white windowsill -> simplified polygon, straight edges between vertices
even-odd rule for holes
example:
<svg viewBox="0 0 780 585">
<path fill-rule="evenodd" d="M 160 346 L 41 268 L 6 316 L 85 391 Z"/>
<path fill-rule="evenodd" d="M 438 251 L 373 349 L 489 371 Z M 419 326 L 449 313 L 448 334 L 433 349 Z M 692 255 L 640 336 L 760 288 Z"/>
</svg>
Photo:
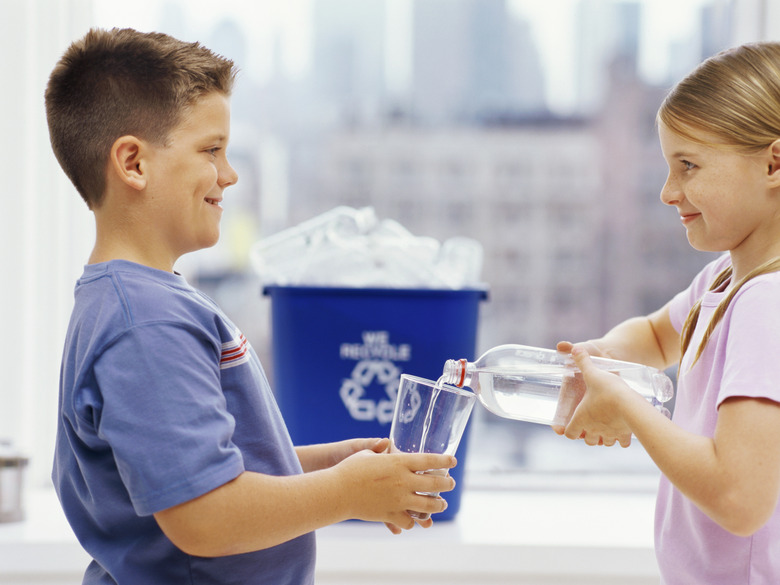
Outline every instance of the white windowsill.
<svg viewBox="0 0 780 585">
<path fill-rule="evenodd" d="M 460 512 L 454 521 L 438 523 L 426 531 L 418 527 L 395 537 L 382 525 L 351 521 L 318 530 L 317 585 L 357 583 L 426 583 L 521 584 L 525 583 L 632 584 L 658 584 L 658 574 L 653 549 L 653 521 L 654 495 L 650 494 L 464 490 Z M 18 523 L 0 524 L 0 584 L 33 583 L 79 583 L 88 559 L 74 537 L 51 490 L 28 492 L 26 500 L 27 520 Z"/>
</svg>

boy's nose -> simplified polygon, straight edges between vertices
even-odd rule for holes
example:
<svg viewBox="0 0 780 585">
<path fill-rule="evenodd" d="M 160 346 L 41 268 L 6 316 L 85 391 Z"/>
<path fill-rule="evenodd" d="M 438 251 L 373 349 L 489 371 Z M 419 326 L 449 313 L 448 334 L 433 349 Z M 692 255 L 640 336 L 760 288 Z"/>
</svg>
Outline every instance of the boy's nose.
<svg viewBox="0 0 780 585">
<path fill-rule="evenodd" d="M 222 187 L 227 187 L 236 184 L 238 180 L 238 175 L 234 168 L 226 161 L 225 162 L 223 169 L 221 169 L 219 177 L 219 182 Z"/>
</svg>

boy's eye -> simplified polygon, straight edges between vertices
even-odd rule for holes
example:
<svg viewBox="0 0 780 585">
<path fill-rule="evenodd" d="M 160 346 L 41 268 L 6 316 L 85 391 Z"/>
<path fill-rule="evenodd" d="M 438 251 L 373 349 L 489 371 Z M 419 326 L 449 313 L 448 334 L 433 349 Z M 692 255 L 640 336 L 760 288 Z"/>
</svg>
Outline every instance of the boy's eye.
<svg viewBox="0 0 780 585">
<path fill-rule="evenodd" d="M 686 160 L 682 160 L 681 162 L 685 168 L 685 170 L 691 170 L 696 167 L 696 165 Z"/>
<path fill-rule="evenodd" d="M 213 148 L 208 149 L 205 151 L 211 155 L 211 156 L 216 157 L 217 153 L 221 150 L 219 147 L 215 147 Z"/>
</svg>

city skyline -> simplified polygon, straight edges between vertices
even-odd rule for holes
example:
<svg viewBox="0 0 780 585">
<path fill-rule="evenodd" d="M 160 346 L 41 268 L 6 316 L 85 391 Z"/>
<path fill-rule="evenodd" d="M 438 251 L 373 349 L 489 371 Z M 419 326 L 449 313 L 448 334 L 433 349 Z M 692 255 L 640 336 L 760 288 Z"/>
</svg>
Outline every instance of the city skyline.
<svg viewBox="0 0 780 585">
<path fill-rule="evenodd" d="M 230 191 L 223 210 L 221 243 L 179 263 L 179 270 L 239 319 L 265 365 L 269 368 L 272 343 L 267 300 L 258 299 L 257 279 L 246 262 L 252 242 L 340 205 L 375 206 L 379 217 L 397 220 L 414 234 L 444 239 L 459 235 L 478 238 L 484 249 L 483 279 L 491 290 L 481 311 L 478 341 L 479 352 L 502 342 L 550 347 L 563 338 L 583 339 L 595 336 L 626 317 L 653 310 L 685 285 L 707 258 L 691 250 L 672 215 L 657 199 L 665 171 L 654 130 L 654 114 L 669 81 L 650 83 L 641 74 L 645 3 L 592 0 L 562 0 L 573 28 L 558 28 L 550 41 L 566 36 L 578 49 L 561 49 L 568 62 L 567 90 L 555 90 L 542 49 L 532 25 L 525 26 L 504 0 L 417 0 L 406 4 L 413 16 L 406 35 L 389 35 L 385 0 L 319 0 L 307 5 L 313 12 L 306 29 L 312 59 L 298 77 L 289 74 L 285 41 L 268 27 L 262 35 L 270 44 L 265 56 L 273 64 L 266 77 L 243 75 L 233 93 L 230 156 L 242 179 Z M 214 18 L 199 29 L 184 19 L 181 4 L 168 2 L 161 21 L 165 32 L 201 42 L 251 68 L 256 52 L 246 25 L 252 18 Z M 688 34 L 676 48 L 675 75 L 700 61 L 703 52 L 724 43 L 702 3 Z M 411 84 L 387 74 L 388 50 L 401 51 L 407 47 Z M 524 425 L 512 424 L 509 463 L 524 460 Z M 330 7 L 355 8 L 346 18 Z M 555 97 L 565 97 L 569 103 L 555 107 Z M 404 16 L 390 11 L 393 23 Z"/>
<path fill-rule="evenodd" d="M 431 0 L 340 0 L 289 0 L 283 3 L 269 1 L 225 0 L 217 5 L 200 0 L 183 3 L 177 0 L 140 0 L 131 6 L 109 0 L 96 0 L 94 6 L 96 23 L 100 26 L 131 26 L 144 30 L 152 30 L 164 23 L 171 33 L 192 40 L 205 40 L 220 22 L 227 19 L 235 21 L 244 33 L 247 46 L 240 67 L 256 83 L 264 84 L 279 74 L 293 82 L 300 82 L 310 77 L 315 60 L 315 15 L 326 6 L 333 20 L 353 21 L 372 10 L 380 10 L 383 28 L 382 35 L 386 48 L 383 61 L 385 85 L 390 92 L 403 94 L 411 91 L 414 80 L 410 42 L 415 10 Z M 577 112 L 577 72 L 583 13 L 605 14 L 616 4 L 638 7 L 641 13 L 637 42 L 637 65 L 640 76 L 646 83 L 657 84 L 668 83 L 693 66 L 698 58 L 685 57 L 691 43 L 701 43 L 699 28 L 703 8 L 710 6 L 725 18 L 730 6 L 729 0 L 691 0 L 682 3 L 671 0 L 555 0 L 539 3 L 532 0 L 501 0 L 514 21 L 524 20 L 529 28 L 531 42 L 539 54 L 545 75 L 543 81 L 549 110 L 558 115 L 570 115 Z M 608 37 L 609 19 L 602 19 L 603 28 L 590 34 Z M 442 0 L 453 7 L 470 0 Z M 589 22 L 599 22 L 598 18 L 585 18 Z M 496 2 L 481 2 L 485 7 Z"/>
</svg>

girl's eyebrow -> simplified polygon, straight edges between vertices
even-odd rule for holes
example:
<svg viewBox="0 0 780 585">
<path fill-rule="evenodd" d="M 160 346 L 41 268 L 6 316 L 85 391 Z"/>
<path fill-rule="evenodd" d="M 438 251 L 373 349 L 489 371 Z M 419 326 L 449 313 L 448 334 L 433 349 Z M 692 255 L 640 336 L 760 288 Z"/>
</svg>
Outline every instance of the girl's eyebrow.
<svg viewBox="0 0 780 585">
<path fill-rule="evenodd" d="M 216 134 L 205 136 L 204 140 L 208 142 L 224 142 L 227 138 L 225 135 L 220 133 L 221 134 Z"/>
</svg>

